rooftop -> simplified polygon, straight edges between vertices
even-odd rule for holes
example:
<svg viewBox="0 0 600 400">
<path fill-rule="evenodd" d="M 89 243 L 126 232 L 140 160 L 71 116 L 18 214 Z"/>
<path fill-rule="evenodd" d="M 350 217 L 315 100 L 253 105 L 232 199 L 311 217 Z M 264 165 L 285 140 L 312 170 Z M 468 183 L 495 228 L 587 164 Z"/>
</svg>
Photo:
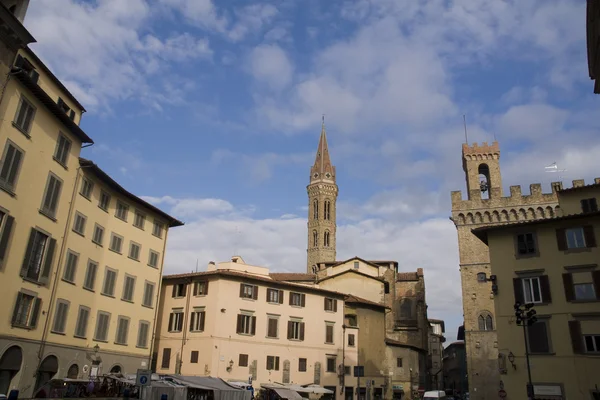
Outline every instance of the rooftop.
<svg viewBox="0 0 600 400">
<path fill-rule="evenodd" d="M 274 280 L 279 281 L 288 281 L 309 282 L 315 282 L 316 278 L 316 274 L 302 273 L 269 273 L 270 277 Z"/>
</svg>

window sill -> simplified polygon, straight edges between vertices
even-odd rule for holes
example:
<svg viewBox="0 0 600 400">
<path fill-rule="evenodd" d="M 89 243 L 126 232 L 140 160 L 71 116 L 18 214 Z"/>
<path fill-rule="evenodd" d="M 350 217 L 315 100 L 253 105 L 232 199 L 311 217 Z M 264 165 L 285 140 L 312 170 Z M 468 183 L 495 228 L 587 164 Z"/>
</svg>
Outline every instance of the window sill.
<svg viewBox="0 0 600 400">
<path fill-rule="evenodd" d="M 202 333 L 205 331 L 203 330 L 190 330 L 191 333 Z"/>
<path fill-rule="evenodd" d="M 97 339 L 95 338 L 91 340 L 94 340 L 92 341 L 104 343 L 108 343 L 108 340 Z"/>
<path fill-rule="evenodd" d="M 68 171 L 68 169 L 67 165 L 58 159 L 54 156 L 53 155 L 53 160 L 55 161 L 66 170 Z"/>
<path fill-rule="evenodd" d="M 171 298 L 175 299 L 183 299 L 186 297 L 184 296 L 175 296 Z"/>
<path fill-rule="evenodd" d="M 17 328 L 27 330 L 32 330 L 36 328 L 30 326 L 24 325 L 13 323 L 10 325 L 14 328 Z"/>
<path fill-rule="evenodd" d="M 553 356 L 557 354 L 553 352 L 545 353 L 535 353 L 529 352 L 530 356 Z"/>
<path fill-rule="evenodd" d="M 72 229 L 72 233 L 73 232 L 79 235 L 80 236 L 85 238 L 85 235 L 84 234 L 80 232 L 75 230 L 76 229 Z"/>
<path fill-rule="evenodd" d="M 79 194 L 86 199 L 91 202 L 91 196 L 87 196 L 80 192 Z"/>
<path fill-rule="evenodd" d="M 47 211 L 40 209 L 39 208 L 39 213 L 45 216 L 54 222 L 58 222 L 57 221 L 56 217 L 52 215 L 52 214 Z"/>
<path fill-rule="evenodd" d="M 143 230 L 141 231 L 145 231 L 144 227 L 142 226 L 138 226 L 134 224 L 133 226 L 138 229 Z"/>
<path fill-rule="evenodd" d="M 9 188 L 8 185 L 4 184 L 5 183 L 0 183 L 0 189 L 2 190 L 8 194 L 12 197 L 16 197 L 16 193 L 12 190 L 15 188 Z"/>
<path fill-rule="evenodd" d="M 586 252 L 591 252 L 592 248 L 586 247 L 582 247 L 584 248 L 578 248 L 568 249 L 564 250 L 564 254 L 574 254 Z"/>
<path fill-rule="evenodd" d="M 279 337 L 275 337 L 265 336 L 266 339 L 276 340 L 280 338 Z"/>
<path fill-rule="evenodd" d="M 112 342 L 116 345 L 121 346 L 128 346 L 128 344 L 126 343 L 121 343 L 114 341 L 116 342 Z"/>
<path fill-rule="evenodd" d="M 208 295 L 205 293 L 201 294 L 197 294 L 193 296 L 195 297 L 204 297 Z"/>
<path fill-rule="evenodd" d="M 98 204 L 98 208 L 99 208 L 103 211 L 107 213 L 109 212 L 108 209 L 109 208 L 105 208 L 99 205 Z"/>
<path fill-rule="evenodd" d="M 303 340 L 301 339 L 292 338 L 288 338 L 288 340 L 295 342 L 303 342 Z"/>
<path fill-rule="evenodd" d="M 180 330 L 178 331 L 168 331 L 168 333 L 182 333 L 182 331 Z"/>
<path fill-rule="evenodd" d="M 83 289 L 93 293 L 95 293 L 95 290 L 93 288 L 83 287 L 82 287 Z"/>
<path fill-rule="evenodd" d="M 249 333 L 245 333 L 237 332 L 237 334 L 243 336 L 247 336 L 252 337 L 256 335 Z"/>
<path fill-rule="evenodd" d="M 128 256 L 128 258 L 134 261 L 139 262 L 140 262 L 140 260 L 132 257 Z"/>
<path fill-rule="evenodd" d="M 162 235 L 160 235 L 160 236 L 153 233 L 152 235 L 162 240 Z"/>
<path fill-rule="evenodd" d="M 126 217 L 124 218 L 120 217 L 116 215 L 115 216 L 116 218 L 126 223 L 127 223 L 127 219 Z"/>
<path fill-rule="evenodd" d="M 109 248 L 109 250 L 117 254 L 121 255 L 123 254 L 119 251 Z"/>
<path fill-rule="evenodd" d="M 105 297 L 113 298 L 114 300 L 115 296 L 113 295 L 105 293 L 101 293 L 102 296 L 107 296 Z"/>
<path fill-rule="evenodd" d="M 154 309 L 154 307 L 149 305 L 142 304 L 142 308 L 143 307 L 151 309 Z"/>
<path fill-rule="evenodd" d="M 280 305 L 283 303 L 275 302 L 268 301 L 267 303 L 273 305 Z"/>
<path fill-rule="evenodd" d="M 21 127 L 19 126 L 13 121 L 12 123 L 13 127 L 20 131 L 21 133 L 29 139 L 31 140 L 31 135 Z"/>
<path fill-rule="evenodd" d="M 159 268 L 157 266 L 153 266 L 149 264 L 146 265 L 152 268 L 157 269 Z"/>
<path fill-rule="evenodd" d="M 92 240 L 92 243 L 96 244 L 98 246 L 102 247 L 104 246 L 100 243 L 96 241 Z"/>
<path fill-rule="evenodd" d="M 136 348 L 143 349 L 148 349 L 148 346 L 142 346 L 136 345 Z"/>
<path fill-rule="evenodd" d="M 242 297 L 240 297 L 244 300 L 251 301 L 256 301 L 256 300 L 252 298 Z"/>
<path fill-rule="evenodd" d="M 338 311 L 330 310 L 324 310 L 325 312 L 332 313 L 333 314 L 337 312 Z"/>
<path fill-rule="evenodd" d="M 61 278 L 61 282 L 62 281 L 66 283 L 70 284 L 74 286 L 76 286 L 75 282 L 74 281 L 70 281 L 64 278 Z"/>
<path fill-rule="evenodd" d="M 336 343 L 332 342 L 324 342 L 325 345 L 333 345 Z"/>
<path fill-rule="evenodd" d="M 58 335 L 65 336 L 65 333 L 64 332 L 60 332 L 52 330 L 51 329 L 51 333 Z"/>
<path fill-rule="evenodd" d="M 46 284 L 39 281 L 35 279 L 27 277 L 22 277 L 23 281 L 26 281 L 30 283 L 34 284 L 38 286 L 46 286 Z"/>
<path fill-rule="evenodd" d="M 83 336 L 73 335 L 74 338 L 81 339 L 85 339 L 83 340 L 87 339 L 87 338 Z"/>
<path fill-rule="evenodd" d="M 299 305 L 290 305 L 291 307 L 298 308 L 305 308 L 303 306 Z"/>
<path fill-rule="evenodd" d="M 540 255 L 537 251 L 536 253 L 530 254 L 517 254 L 515 255 L 515 259 L 519 260 L 520 259 L 525 259 L 536 258 L 540 256 Z"/>
<path fill-rule="evenodd" d="M 131 300 L 129 300 L 121 298 L 121 301 L 127 302 L 128 303 L 133 304 L 135 303 Z"/>
</svg>

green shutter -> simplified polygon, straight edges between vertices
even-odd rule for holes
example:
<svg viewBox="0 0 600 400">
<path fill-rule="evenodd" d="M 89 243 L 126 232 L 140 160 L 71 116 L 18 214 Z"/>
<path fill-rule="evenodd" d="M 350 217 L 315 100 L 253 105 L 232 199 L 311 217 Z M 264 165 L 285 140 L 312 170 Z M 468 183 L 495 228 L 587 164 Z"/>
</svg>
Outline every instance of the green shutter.
<svg viewBox="0 0 600 400">
<path fill-rule="evenodd" d="M 28 245 L 27 245 L 23 264 L 21 269 L 20 276 L 22 277 L 26 277 L 29 266 L 30 261 L 31 259 L 31 255 L 33 248 L 34 242 L 37 232 L 33 227 L 30 232 L 30 235 Z"/>
<path fill-rule="evenodd" d="M 4 263 L 7 258 L 8 249 L 8 245 L 11 235 L 11 233 L 14 221 L 14 217 L 7 214 L 6 219 L 0 240 L 0 270 Z"/>
<path fill-rule="evenodd" d="M 48 248 L 47 248 L 45 256 L 43 260 L 43 267 L 40 278 L 39 277 L 39 282 L 43 284 L 47 284 L 48 282 L 52 267 L 54 253 L 56 244 L 56 240 L 52 238 L 49 238 Z"/>
</svg>

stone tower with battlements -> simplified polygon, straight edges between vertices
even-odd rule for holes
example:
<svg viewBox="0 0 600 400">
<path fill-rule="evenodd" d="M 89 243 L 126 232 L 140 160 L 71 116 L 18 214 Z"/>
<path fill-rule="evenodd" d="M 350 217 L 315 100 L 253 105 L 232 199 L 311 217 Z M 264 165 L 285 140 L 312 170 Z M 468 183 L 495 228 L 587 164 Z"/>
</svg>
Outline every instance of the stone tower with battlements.
<svg viewBox="0 0 600 400">
<path fill-rule="evenodd" d="M 506 354 L 511 350 L 498 348 L 494 307 L 494 295 L 490 278 L 489 249 L 472 234 L 471 230 L 482 226 L 547 218 L 562 215 L 558 205 L 557 190 L 563 189 L 561 182 L 552 182 L 552 193 L 542 193 L 541 184 L 530 184 L 530 195 L 522 194 L 521 186 L 510 186 L 510 195 L 503 197 L 499 144 L 495 142 L 490 145 L 486 143 L 479 144 L 462 144 L 462 162 L 467 184 L 467 199 L 463 199 L 460 191 L 451 192 L 452 208 L 452 220 L 457 228 L 462 293 L 469 390 L 472 400 L 480 400 L 497 398 L 501 378 L 498 366 L 498 352 Z M 499 291 L 513 291 L 512 287 L 499 287 Z"/>
<path fill-rule="evenodd" d="M 316 265 L 321 262 L 332 262 L 336 260 L 336 202 L 338 194 L 338 187 L 336 183 L 335 167 L 331 163 L 328 147 L 325 126 L 323 121 L 319 144 L 314 163 L 310 171 L 310 182 L 307 187 L 308 199 L 308 234 L 307 257 L 307 273 L 316 273 Z"/>
</svg>

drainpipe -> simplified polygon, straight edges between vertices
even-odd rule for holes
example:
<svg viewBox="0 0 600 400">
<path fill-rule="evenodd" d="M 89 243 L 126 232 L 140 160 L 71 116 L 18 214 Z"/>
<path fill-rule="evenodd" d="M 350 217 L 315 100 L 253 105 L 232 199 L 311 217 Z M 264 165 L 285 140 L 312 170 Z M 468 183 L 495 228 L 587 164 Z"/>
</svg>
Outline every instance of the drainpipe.
<svg viewBox="0 0 600 400">
<path fill-rule="evenodd" d="M 344 392 L 345 386 L 345 352 L 346 332 L 346 327 L 345 322 L 342 326 L 343 330 L 343 342 L 342 363 L 342 377 L 341 394 L 345 393 Z"/>
<path fill-rule="evenodd" d="M 162 278 L 163 274 L 164 264 L 168 234 L 169 229 L 167 228 L 165 231 L 165 239 L 163 245 L 163 250 L 161 256 L 161 263 L 159 273 L 159 279 L 157 287 L 155 307 L 154 317 L 152 326 L 152 330 L 149 349 L 150 349 L 148 360 L 148 365 L 151 370 L 152 362 L 152 358 L 154 350 L 155 341 L 156 333 L 157 317 L 159 309 L 160 301 L 160 294 L 162 290 L 162 284 L 163 280 Z"/>
<path fill-rule="evenodd" d="M 183 325 L 182 329 L 183 333 L 182 337 L 180 353 L 179 368 L 179 374 L 181 374 L 182 367 L 183 363 L 183 351 L 187 336 L 188 317 L 189 313 L 189 307 L 191 295 L 193 288 L 191 284 L 193 282 L 193 278 L 189 278 L 190 287 L 188 291 L 186 288 L 186 305 L 184 309 Z"/>
</svg>

